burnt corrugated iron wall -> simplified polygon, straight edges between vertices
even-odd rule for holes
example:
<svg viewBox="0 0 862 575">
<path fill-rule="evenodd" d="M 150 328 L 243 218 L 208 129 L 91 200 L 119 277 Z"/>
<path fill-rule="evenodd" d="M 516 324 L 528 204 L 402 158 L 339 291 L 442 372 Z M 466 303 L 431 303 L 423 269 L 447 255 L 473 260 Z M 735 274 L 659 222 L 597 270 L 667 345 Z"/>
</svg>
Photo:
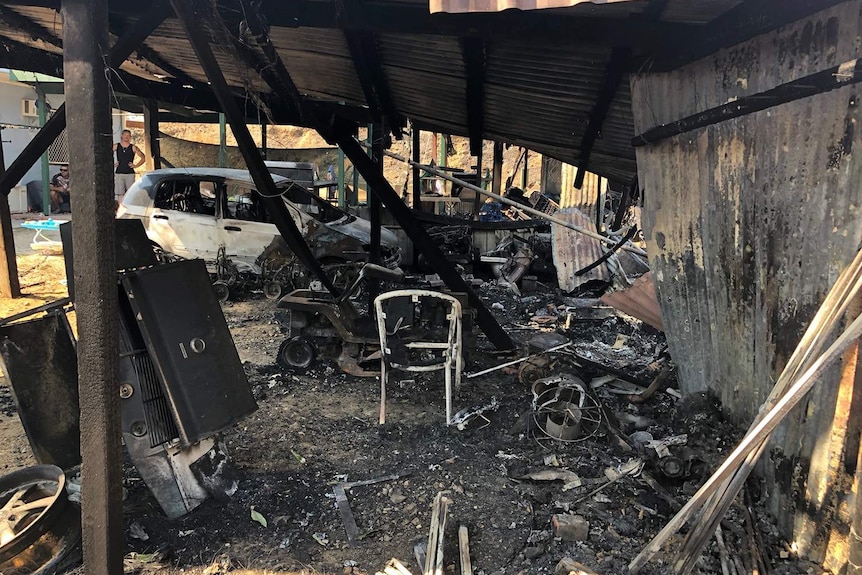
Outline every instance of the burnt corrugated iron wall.
<svg viewBox="0 0 862 575">
<path fill-rule="evenodd" d="M 806 98 L 639 148 L 637 152 L 639 178 L 645 192 L 643 223 L 670 349 L 679 367 L 680 386 L 688 393 L 709 389 L 719 397 L 728 416 L 743 426 L 751 421 L 840 270 L 853 258 L 862 238 L 862 158 L 857 125 L 861 84 Z M 857 486 L 854 482 L 860 422 L 854 401 L 855 354 L 831 372 L 778 432 L 760 468 L 770 508 L 788 538 L 805 554 L 837 572 L 846 563 L 849 523 Z M 637 133 L 860 57 L 862 2 L 853 0 L 667 74 L 644 74 L 631 79 Z"/>
</svg>

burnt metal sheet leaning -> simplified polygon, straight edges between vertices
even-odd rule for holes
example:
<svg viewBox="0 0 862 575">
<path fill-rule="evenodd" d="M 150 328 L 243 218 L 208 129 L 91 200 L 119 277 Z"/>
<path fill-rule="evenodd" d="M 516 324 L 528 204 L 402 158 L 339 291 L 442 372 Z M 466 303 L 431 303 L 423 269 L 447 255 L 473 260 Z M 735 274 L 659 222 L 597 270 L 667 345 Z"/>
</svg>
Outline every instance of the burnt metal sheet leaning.
<svg viewBox="0 0 862 575">
<path fill-rule="evenodd" d="M 612 277 L 606 266 L 601 265 L 578 277 L 575 273 L 599 259 L 604 253 L 601 242 L 593 238 L 559 225 L 552 225 L 553 260 L 557 271 L 557 276 L 560 289 L 565 292 L 570 292 L 590 280 L 600 280 L 607 281 Z M 555 213 L 556 217 L 564 219 L 580 227 L 588 229 L 593 228 L 595 224 L 586 216 L 575 208 L 566 208 Z"/>
<path fill-rule="evenodd" d="M 11 384 L 13 397 L 22 423 L 37 462 L 41 464 L 51 464 L 67 469 L 80 463 L 80 419 L 78 399 L 77 356 L 69 332 L 64 324 L 67 320 L 64 314 L 56 312 L 45 317 L 0 328 L 0 360 Z"/>
</svg>

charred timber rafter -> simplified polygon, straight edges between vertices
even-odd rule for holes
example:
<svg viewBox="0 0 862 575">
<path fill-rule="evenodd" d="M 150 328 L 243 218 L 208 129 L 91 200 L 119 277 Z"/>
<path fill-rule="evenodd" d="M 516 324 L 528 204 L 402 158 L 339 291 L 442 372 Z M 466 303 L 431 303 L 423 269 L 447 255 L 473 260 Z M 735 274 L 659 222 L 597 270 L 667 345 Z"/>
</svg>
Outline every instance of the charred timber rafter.
<svg viewBox="0 0 862 575">
<path fill-rule="evenodd" d="M 264 16 L 258 8 L 258 2 L 247 0 L 239 0 L 245 18 L 244 23 L 253 40 L 261 51 L 264 57 L 263 61 L 247 46 L 243 42 L 243 38 L 234 39 L 234 44 L 244 61 L 255 69 L 264 81 L 273 91 L 273 96 L 280 98 L 293 113 L 300 124 L 305 125 L 314 120 L 305 111 L 302 104 L 302 97 L 295 83 L 283 63 L 269 36 L 269 26 Z"/>
<path fill-rule="evenodd" d="M 483 39 L 474 37 L 463 37 L 461 41 L 461 50 L 465 68 L 467 88 L 466 93 L 467 115 L 471 156 L 480 156 L 483 143 L 484 121 L 484 87 L 486 71 L 486 43 Z"/>
<path fill-rule="evenodd" d="M 62 50 L 62 39 L 38 23 L 6 6 L 0 6 L 0 22 L 4 23 L 13 29 L 27 33 L 35 40 L 41 41 L 55 48 Z"/>
<path fill-rule="evenodd" d="M 257 189 L 261 194 L 264 203 L 276 226 L 290 248 L 304 265 L 311 271 L 332 294 L 338 295 L 338 291 L 324 272 L 320 264 L 314 257 L 301 232 L 294 222 L 249 131 L 242 113 L 214 55 L 207 36 L 200 25 L 200 16 L 205 15 L 211 17 L 212 13 L 201 8 L 199 3 L 192 0 L 170 0 L 175 12 L 208 79 L 226 117 Z"/>
<path fill-rule="evenodd" d="M 66 108 L 64 103 L 55 112 L 0 178 L 0 193 L 8 195 L 11 187 L 20 180 L 37 160 L 49 147 L 66 127 Z M 168 14 L 163 2 L 151 8 L 149 13 L 138 20 L 117 42 L 110 50 L 107 58 L 109 67 L 118 68 L 143 40 L 164 21 Z M 26 49 L 49 59 L 55 59 L 56 57 L 40 50 L 31 49 L 25 46 L 21 46 L 21 50 Z M 60 70 L 64 69 L 61 57 L 60 59 Z"/>
<path fill-rule="evenodd" d="M 385 121 L 396 138 L 400 140 L 403 136 L 402 128 L 405 124 L 403 117 L 398 111 L 394 103 L 389 85 L 380 57 L 376 35 L 373 31 L 343 28 L 343 33 L 366 101 L 376 122 Z M 336 0 L 336 18 L 343 24 L 351 12 L 360 9 L 365 10 L 366 6 L 350 0 Z"/>
<path fill-rule="evenodd" d="M 186 72 L 174 66 L 168 62 L 154 50 L 142 43 L 135 50 L 138 56 L 154 65 L 165 72 L 181 84 L 192 86 L 199 89 L 207 88 L 204 84 L 193 78 Z M 111 33 L 118 37 L 123 37 L 127 28 L 116 16 L 108 19 Z"/>
<path fill-rule="evenodd" d="M 477 312 L 476 322 L 497 349 L 512 349 L 514 345 L 511 339 L 478 296 L 462 277 L 421 225 L 413 216 L 409 207 L 404 204 L 399 195 L 384 177 L 379 167 L 366 153 L 362 146 L 350 134 L 346 129 L 323 135 L 329 140 L 337 144 L 369 184 L 373 193 L 378 195 L 389 211 L 425 257 L 430 265 L 452 291 L 466 293 L 470 304 Z"/>
<path fill-rule="evenodd" d="M 632 139 L 632 146 L 637 147 L 653 144 L 674 136 L 767 109 L 789 102 L 812 96 L 862 82 L 862 59 L 856 59 L 778 86 L 770 90 L 743 97 L 729 103 L 703 111 L 674 122 L 657 126 L 648 130 Z"/>
<path fill-rule="evenodd" d="M 601 129 L 625 72 L 630 56 L 630 50 L 626 48 L 615 48 L 606 69 L 605 81 L 590 116 L 587 127 L 582 138 L 580 146 L 580 157 L 574 183 L 574 187 L 578 189 L 582 187 L 590 156 L 596 140 L 600 137 Z"/>
</svg>

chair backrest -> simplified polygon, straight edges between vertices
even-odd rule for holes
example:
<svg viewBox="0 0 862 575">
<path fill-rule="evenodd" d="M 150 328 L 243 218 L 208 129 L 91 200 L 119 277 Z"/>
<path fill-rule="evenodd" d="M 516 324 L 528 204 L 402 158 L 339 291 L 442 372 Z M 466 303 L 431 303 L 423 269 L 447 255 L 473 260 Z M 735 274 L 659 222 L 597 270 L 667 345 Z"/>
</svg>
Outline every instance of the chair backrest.
<svg viewBox="0 0 862 575">
<path fill-rule="evenodd" d="M 453 358 L 447 356 L 451 348 L 461 354 L 461 304 L 455 297 L 441 292 L 419 289 L 406 289 L 387 292 L 374 299 L 382 355 L 387 362 L 398 369 L 440 367 Z"/>
</svg>

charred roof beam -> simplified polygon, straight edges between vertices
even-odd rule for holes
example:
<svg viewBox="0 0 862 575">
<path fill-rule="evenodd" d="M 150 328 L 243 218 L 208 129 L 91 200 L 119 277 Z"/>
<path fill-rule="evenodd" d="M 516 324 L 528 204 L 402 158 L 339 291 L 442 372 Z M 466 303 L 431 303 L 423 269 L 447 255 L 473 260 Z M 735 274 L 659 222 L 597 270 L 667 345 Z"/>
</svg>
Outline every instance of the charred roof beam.
<svg viewBox="0 0 862 575">
<path fill-rule="evenodd" d="M 631 54 L 631 50 L 627 48 L 615 48 L 607 65 L 604 84 L 589 117 L 588 123 L 580 144 L 580 158 L 578 162 L 578 167 L 573 187 L 580 189 L 583 184 L 591 153 L 596 141 L 601 136 L 601 129 L 620 84 L 625 74 Z"/>
<path fill-rule="evenodd" d="M 13 29 L 21 31 L 27 34 L 32 38 L 61 50 L 63 46 L 62 39 L 58 37 L 46 28 L 34 21 L 20 14 L 7 6 L 0 6 L 0 22 L 4 23 Z"/>
<path fill-rule="evenodd" d="M 483 143 L 484 121 L 484 88 L 486 72 L 486 42 L 482 38 L 470 37 L 463 37 L 461 41 L 462 58 L 464 62 L 467 87 L 466 92 L 466 100 L 468 127 L 471 155 L 478 156 L 481 152 Z"/>
<path fill-rule="evenodd" d="M 395 106 L 379 53 L 376 35 L 373 31 L 344 28 L 345 24 L 350 21 L 354 12 L 367 9 L 365 5 L 359 5 L 353 0 L 336 0 L 336 16 L 344 34 L 365 99 L 376 122 L 384 122 L 399 141 L 403 136 L 402 128 L 405 124 L 404 119 Z"/>
<path fill-rule="evenodd" d="M 135 51 L 139 57 L 151 63 L 169 75 L 179 83 L 197 88 L 204 88 L 205 84 L 193 78 L 187 73 L 169 63 L 160 55 L 154 50 L 142 43 Z M 114 17 L 109 19 L 111 33 L 118 37 L 122 37 L 128 27 Z"/>
</svg>

